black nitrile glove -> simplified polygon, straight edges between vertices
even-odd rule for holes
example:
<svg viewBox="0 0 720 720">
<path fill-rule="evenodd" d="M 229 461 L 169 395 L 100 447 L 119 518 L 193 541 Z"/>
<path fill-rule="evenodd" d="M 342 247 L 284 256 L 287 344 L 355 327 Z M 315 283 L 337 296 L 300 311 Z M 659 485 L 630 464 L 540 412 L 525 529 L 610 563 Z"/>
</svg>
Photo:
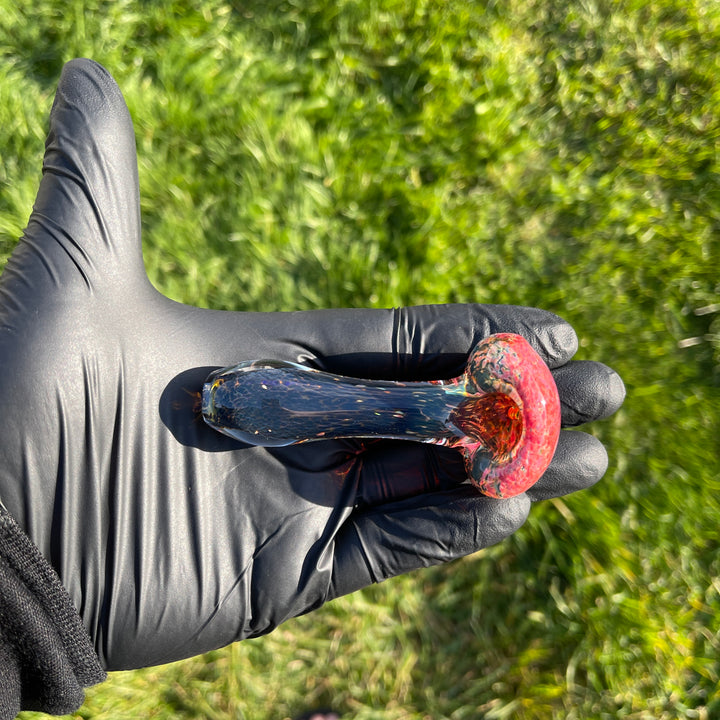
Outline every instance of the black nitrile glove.
<svg viewBox="0 0 720 720">
<path fill-rule="evenodd" d="M 29 226 L 0 279 L 0 500 L 58 574 L 80 614 L 106 669 L 132 668 L 175 660 L 268 632 L 285 620 L 306 612 L 335 597 L 416 568 L 446 562 L 503 540 L 523 524 L 533 500 L 561 495 L 593 485 L 607 468 L 606 452 L 597 440 L 580 432 L 563 432 L 551 468 L 528 494 L 505 500 L 487 499 L 465 483 L 462 457 L 455 450 L 401 441 L 326 441 L 279 449 L 246 447 L 208 428 L 197 415 L 195 394 L 211 370 L 248 359 L 271 358 L 295 361 L 346 375 L 394 379 L 435 379 L 460 374 L 469 350 L 484 336 L 499 331 L 523 334 L 553 369 L 562 400 L 564 424 L 573 425 L 609 415 L 620 406 L 625 392 L 618 376 L 603 364 L 569 361 L 578 346 L 573 329 L 554 315 L 535 309 L 476 305 L 414 307 L 395 310 L 335 310 L 294 313 L 230 313 L 184 306 L 159 295 L 146 278 L 141 250 L 138 182 L 133 127 L 118 87 L 103 68 L 87 60 L 65 66 L 54 105 L 41 185 Z"/>
</svg>

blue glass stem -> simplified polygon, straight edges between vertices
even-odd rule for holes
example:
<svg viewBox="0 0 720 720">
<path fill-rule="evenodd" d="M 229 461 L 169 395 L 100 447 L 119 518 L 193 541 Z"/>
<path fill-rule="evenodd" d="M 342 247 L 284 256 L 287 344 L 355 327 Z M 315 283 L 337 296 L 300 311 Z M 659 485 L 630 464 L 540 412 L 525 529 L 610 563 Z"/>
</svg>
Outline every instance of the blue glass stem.
<svg viewBox="0 0 720 720">
<path fill-rule="evenodd" d="M 354 437 L 381 437 L 449 444 L 465 435 L 453 424 L 452 417 L 466 396 L 456 384 L 444 385 L 426 382 L 367 381 L 318 371 L 293 363 L 277 361 L 262 361 L 240 364 L 212 376 L 204 386 L 202 411 L 206 422 L 216 429 L 241 441 L 261 446 L 281 446 L 313 440 Z"/>
</svg>

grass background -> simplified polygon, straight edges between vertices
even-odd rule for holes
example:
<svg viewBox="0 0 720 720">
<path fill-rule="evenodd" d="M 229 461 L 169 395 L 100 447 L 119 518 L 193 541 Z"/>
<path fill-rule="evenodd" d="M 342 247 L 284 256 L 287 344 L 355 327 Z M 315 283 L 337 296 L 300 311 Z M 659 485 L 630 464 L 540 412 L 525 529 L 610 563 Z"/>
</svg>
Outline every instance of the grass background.
<svg viewBox="0 0 720 720">
<path fill-rule="evenodd" d="M 579 356 L 612 364 L 627 382 L 628 400 L 618 415 L 591 428 L 609 448 L 611 464 L 604 481 L 590 491 L 536 506 L 528 523 L 511 540 L 460 562 L 385 582 L 285 625 L 271 635 L 173 665 L 116 675 L 90 692 L 78 718 L 288 718 L 316 705 L 330 705 L 356 719 L 714 718 L 720 716 L 720 240 L 720 5 L 714 0 L 510 0 L 506 3 L 441 0 L 92 1 L 0 0 L 0 268 L 26 224 L 39 178 L 48 111 L 63 62 L 88 55 L 106 65 L 122 87 L 136 125 L 146 263 L 152 282 L 174 299 L 215 308 L 268 310 L 467 301 L 527 304 L 554 310 L 573 323 L 582 339 Z"/>
</svg>

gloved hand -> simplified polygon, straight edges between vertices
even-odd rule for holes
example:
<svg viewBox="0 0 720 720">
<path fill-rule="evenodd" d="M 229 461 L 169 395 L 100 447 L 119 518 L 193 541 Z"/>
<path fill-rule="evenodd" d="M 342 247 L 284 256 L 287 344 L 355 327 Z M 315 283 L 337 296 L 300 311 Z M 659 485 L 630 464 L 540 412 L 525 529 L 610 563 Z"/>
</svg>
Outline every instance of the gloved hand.
<svg viewBox="0 0 720 720">
<path fill-rule="evenodd" d="M 210 429 L 197 417 L 196 394 L 210 370 L 263 356 L 294 361 L 342 374 L 389 379 L 434 379 L 457 375 L 477 340 L 498 331 L 522 333 L 553 369 L 562 399 L 564 424 L 572 425 L 609 415 L 621 404 L 625 389 L 615 373 L 600 363 L 570 361 L 578 343 L 572 328 L 555 316 L 536 309 L 490 306 L 433 306 L 388 310 L 337 310 L 294 313 L 229 313 L 184 306 L 159 295 L 146 278 L 141 251 L 138 181 L 132 123 L 118 87 L 103 68 L 89 61 L 74 61 L 65 67 L 54 104 L 41 184 L 29 226 L 0 279 L 0 499 L 57 572 L 74 602 L 106 669 L 132 668 L 175 660 L 270 631 L 283 621 L 368 584 L 420 567 L 445 562 L 502 540 L 522 525 L 533 501 L 588 487 L 602 476 L 608 460 L 600 442 L 581 432 L 563 432 L 552 466 L 530 493 L 507 500 L 487 499 L 465 483 L 462 457 L 455 450 L 399 441 L 328 441 L 279 449 L 245 447 Z"/>
</svg>

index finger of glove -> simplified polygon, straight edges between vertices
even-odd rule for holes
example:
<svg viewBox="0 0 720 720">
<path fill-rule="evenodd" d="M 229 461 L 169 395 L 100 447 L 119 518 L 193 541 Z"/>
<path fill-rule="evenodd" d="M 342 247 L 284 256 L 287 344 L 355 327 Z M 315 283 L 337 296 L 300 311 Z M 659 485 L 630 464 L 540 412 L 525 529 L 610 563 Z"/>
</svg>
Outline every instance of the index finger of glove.
<svg viewBox="0 0 720 720">
<path fill-rule="evenodd" d="M 378 336 L 375 352 L 365 358 L 360 347 L 352 354 L 347 348 L 352 342 L 349 334 L 346 339 L 351 342 L 338 348 L 332 341 L 323 350 L 322 365 L 330 371 L 359 376 L 372 372 L 372 377 L 389 377 L 411 380 L 435 379 L 457 375 L 463 371 L 468 354 L 477 342 L 491 334 L 505 332 L 523 335 L 551 368 L 567 363 L 577 349 L 577 338 L 571 326 L 554 314 L 535 308 L 470 304 L 454 305 L 430 305 L 400 308 L 390 311 L 367 311 L 375 313 L 362 319 Z M 362 331 L 356 336 L 362 339 Z"/>
<path fill-rule="evenodd" d="M 556 315 L 536 308 L 472 304 L 428 305 L 393 309 L 358 309 L 324 310 L 289 313 L 235 313 L 195 310 L 195 325 L 202 347 L 212 348 L 213 362 L 218 365 L 233 364 L 245 359 L 276 358 L 308 364 L 333 373 L 371 379 L 426 380 L 454 377 L 462 372 L 469 353 L 477 342 L 491 334 L 505 332 L 523 335 L 552 369 L 565 364 L 577 350 L 577 338 L 571 326 Z"/>
</svg>

